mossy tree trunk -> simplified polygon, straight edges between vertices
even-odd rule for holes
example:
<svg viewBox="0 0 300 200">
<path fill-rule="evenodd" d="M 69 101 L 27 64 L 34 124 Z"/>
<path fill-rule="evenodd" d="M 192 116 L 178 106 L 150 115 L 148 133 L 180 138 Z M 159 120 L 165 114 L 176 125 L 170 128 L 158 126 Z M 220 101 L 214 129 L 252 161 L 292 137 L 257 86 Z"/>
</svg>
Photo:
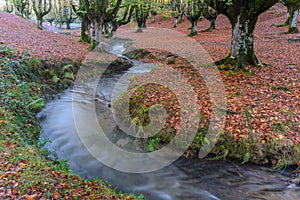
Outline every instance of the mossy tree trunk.
<svg viewBox="0 0 300 200">
<path fill-rule="evenodd" d="M 72 5 L 72 8 L 75 14 L 80 18 L 81 22 L 81 29 L 80 38 L 80 42 L 86 42 L 90 43 L 91 41 L 91 30 L 90 32 L 91 26 L 91 22 L 88 17 L 86 13 L 85 8 L 84 0 L 80 0 L 78 8 L 77 9 L 75 5 Z"/>
<path fill-rule="evenodd" d="M 91 42 L 91 35 L 90 31 L 91 27 L 91 23 L 87 16 L 85 14 L 81 19 L 81 28 L 80 41 L 85 42 Z"/>
<path fill-rule="evenodd" d="M 52 7 L 52 1 L 50 0 L 32 0 L 32 7 L 37 19 L 37 23 L 38 29 L 42 29 L 42 27 L 43 17 L 49 13 Z"/>
<path fill-rule="evenodd" d="M 141 4 L 139 5 L 135 5 L 135 18 L 137 22 L 138 25 L 137 32 L 143 32 L 143 28 L 144 30 L 146 27 L 146 22 L 149 16 L 149 13 L 151 8 L 149 4 Z"/>
<path fill-rule="evenodd" d="M 193 36 L 197 35 L 197 28 L 198 30 L 197 24 L 197 20 L 190 20 L 191 22 L 191 34 L 190 32 L 189 36 Z"/>
<path fill-rule="evenodd" d="M 93 27 L 92 28 L 92 33 L 90 49 L 91 50 L 98 46 L 102 40 L 102 31 L 104 24 L 109 16 L 114 16 L 116 17 L 120 7 L 122 0 L 117 0 L 114 5 L 110 5 L 110 9 L 108 9 L 109 7 L 109 0 L 83 0 L 83 2 L 87 16 L 92 23 Z"/>
<path fill-rule="evenodd" d="M 214 9 L 210 7 L 206 4 L 205 4 L 204 9 L 204 11 L 203 15 L 206 19 L 210 21 L 210 26 L 209 28 L 202 31 L 203 32 L 208 32 L 212 31 L 216 29 L 216 20 L 219 13 Z"/>
<path fill-rule="evenodd" d="M 202 17 L 204 10 L 204 2 L 203 4 L 202 0 L 189 0 L 188 3 L 186 15 L 188 20 L 190 21 L 191 25 L 191 33 L 188 35 L 191 36 L 197 35 L 197 24 L 198 20 Z"/>
<path fill-rule="evenodd" d="M 114 18 L 111 22 L 112 27 L 111 32 L 111 36 L 114 36 L 115 35 L 117 30 L 119 27 L 128 23 L 131 21 L 131 16 L 132 18 L 133 12 L 135 7 L 130 5 L 125 8 L 125 10 L 124 14 L 122 18 L 123 19 Z"/>
<path fill-rule="evenodd" d="M 232 0 L 232 4 L 230 6 L 226 1 L 214 0 L 207 1 L 211 7 L 228 17 L 232 26 L 232 31 L 231 50 L 228 56 L 220 61 L 216 62 L 216 64 L 230 64 L 236 69 L 241 69 L 249 71 L 249 65 L 259 66 L 261 64 L 255 54 L 254 47 L 254 31 L 258 17 L 262 13 L 264 12 L 278 2 L 278 0 Z"/>
<path fill-rule="evenodd" d="M 297 26 L 297 21 L 299 13 L 300 5 L 300 0 L 282 0 L 281 2 L 286 6 L 288 11 L 287 18 L 286 22 L 282 25 L 289 25 L 288 32 L 289 33 L 298 33 L 299 31 L 298 27 Z"/>
<path fill-rule="evenodd" d="M 171 2 L 172 8 L 172 17 L 174 18 L 173 23 L 173 27 L 176 28 L 178 24 L 178 20 L 181 15 L 182 12 L 183 14 L 182 7 L 183 9 L 182 5 L 182 1 L 178 0 L 174 0 Z"/>
</svg>

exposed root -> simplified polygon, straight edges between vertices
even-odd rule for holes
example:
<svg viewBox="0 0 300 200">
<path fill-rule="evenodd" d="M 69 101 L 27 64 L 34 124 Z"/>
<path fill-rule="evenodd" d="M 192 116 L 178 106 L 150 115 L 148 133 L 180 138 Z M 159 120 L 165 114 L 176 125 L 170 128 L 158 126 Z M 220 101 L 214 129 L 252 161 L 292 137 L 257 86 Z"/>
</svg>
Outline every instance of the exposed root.
<svg viewBox="0 0 300 200">
<path fill-rule="evenodd" d="M 231 58 L 231 54 L 220 60 L 215 62 L 216 65 L 218 65 L 218 69 L 223 70 L 237 70 L 241 69 L 246 72 L 251 72 L 250 68 L 249 70 L 249 65 L 258 66 L 258 67 L 262 67 L 263 65 L 258 59 L 255 55 L 251 56 L 244 55 L 237 58 Z"/>
</svg>

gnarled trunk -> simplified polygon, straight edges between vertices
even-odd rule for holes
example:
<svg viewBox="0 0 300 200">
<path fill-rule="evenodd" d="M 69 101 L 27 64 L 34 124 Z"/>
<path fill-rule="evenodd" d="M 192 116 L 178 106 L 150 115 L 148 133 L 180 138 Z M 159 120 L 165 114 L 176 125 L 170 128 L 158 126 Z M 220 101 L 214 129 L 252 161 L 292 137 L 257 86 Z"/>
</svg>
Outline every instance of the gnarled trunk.
<svg viewBox="0 0 300 200">
<path fill-rule="evenodd" d="M 193 21 L 191 21 L 191 34 L 190 32 L 189 36 L 193 36 L 197 35 L 197 20 Z"/>
<path fill-rule="evenodd" d="M 209 32 L 213 30 L 215 30 L 216 22 L 217 17 L 219 13 L 215 10 L 210 7 L 206 4 L 203 6 L 205 6 L 204 8 L 205 10 L 203 14 L 206 19 L 210 21 L 210 26 L 209 28 L 202 31 L 203 32 Z"/>
<path fill-rule="evenodd" d="M 297 25 L 297 21 L 299 13 L 299 9 L 297 7 L 291 6 L 291 8 L 289 8 L 289 13 L 290 17 L 288 18 L 289 26 L 288 33 L 298 33 L 299 31 Z"/>
<path fill-rule="evenodd" d="M 231 50 L 229 55 L 225 58 L 221 60 L 216 62 L 216 64 L 225 64 L 223 65 L 231 64 L 236 70 L 241 68 L 249 72 L 249 65 L 260 66 L 262 65 L 257 58 L 254 51 L 254 37 L 253 33 L 256 25 L 257 20 L 259 15 L 267 10 L 279 1 L 277 0 L 232 0 L 232 5 L 227 5 L 226 2 L 228 1 L 207 1 L 212 8 L 228 17 L 231 23 L 232 27 L 232 33 Z"/>
<path fill-rule="evenodd" d="M 242 16 L 238 16 L 237 20 L 232 20 L 231 22 L 232 28 L 232 32 L 231 51 L 227 61 L 232 63 L 236 69 L 241 68 L 245 70 L 249 70 L 248 68 L 248 64 L 250 64 L 256 66 L 260 64 L 254 52 L 254 34 L 253 34 L 257 20 L 257 17 L 254 17 L 246 15 L 240 15 Z"/>
<path fill-rule="evenodd" d="M 80 41 L 85 42 L 91 42 L 91 36 L 90 32 L 91 24 L 87 16 L 85 15 L 84 15 L 81 20 L 82 20 L 81 23 L 81 34 Z"/>
<path fill-rule="evenodd" d="M 38 29 L 42 30 L 42 17 L 41 16 L 37 16 L 37 23 Z"/>
<path fill-rule="evenodd" d="M 117 35 L 116 34 L 116 32 L 119 27 L 119 25 L 117 21 L 118 20 L 113 20 L 111 23 L 112 27 L 111 32 L 111 36 Z"/>
<path fill-rule="evenodd" d="M 71 21 L 70 20 L 66 20 L 66 29 L 69 30 L 71 29 L 71 25 L 70 27 Z"/>
<path fill-rule="evenodd" d="M 143 22 L 141 21 L 137 21 L 138 27 L 136 32 L 143 32 Z"/>
<path fill-rule="evenodd" d="M 92 36 L 91 45 L 90 49 L 94 49 L 95 47 L 99 45 L 102 39 L 102 35 L 103 23 L 99 23 L 98 20 L 95 20 L 93 23 Z"/>
<path fill-rule="evenodd" d="M 173 27 L 176 28 L 178 23 L 178 16 L 176 19 L 174 16 L 174 20 Z"/>
<path fill-rule="evenodd" d="M 154 23 L 155 21 L 155 15 L 152 15 L 152 19 L 151 22 Z"/>
</svg>

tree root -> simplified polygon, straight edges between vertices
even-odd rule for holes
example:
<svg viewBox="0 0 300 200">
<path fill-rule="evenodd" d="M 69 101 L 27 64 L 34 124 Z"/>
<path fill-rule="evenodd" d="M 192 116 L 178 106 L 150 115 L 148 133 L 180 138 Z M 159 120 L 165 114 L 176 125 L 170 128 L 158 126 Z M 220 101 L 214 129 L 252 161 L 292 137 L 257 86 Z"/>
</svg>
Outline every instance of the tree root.
<svg viewBox="0 0 300 200">
<path fill-rule="evenodd" d="M 211 32 L 216 29 L 211 26 L 210 27 L 206 29 L 201 31 L 202 32 Z"/>
<path fill-rule="evenodd" d="M 299 33 L 299 29 L 296 27 L 294 28 L 289 28 L 288 32 L 286 33 L 290 34 L 294 34 Z"/>
<path fill-rule="evenodd" d="M 192 37 L 198 34 L 197 33 L 197 32 L 192 32 L 187 36 Z"/>
<path fill-rule="evenodd" d="M 249 65 L 258 66 L 258 67 L 262 67 L 263 65 L 258 59 L 255 55 L 252 57 L 240 56 L 237 58 L 231 58 L 231 54 L 220 60 L 215 62 L 216 65 L 218 65 L 218 69 L 223 70 L 237 70 L 241 69 L 246 72 L 251 72 Z M 248 59 L 245 59 L 246 58 Z"/>
</svg>

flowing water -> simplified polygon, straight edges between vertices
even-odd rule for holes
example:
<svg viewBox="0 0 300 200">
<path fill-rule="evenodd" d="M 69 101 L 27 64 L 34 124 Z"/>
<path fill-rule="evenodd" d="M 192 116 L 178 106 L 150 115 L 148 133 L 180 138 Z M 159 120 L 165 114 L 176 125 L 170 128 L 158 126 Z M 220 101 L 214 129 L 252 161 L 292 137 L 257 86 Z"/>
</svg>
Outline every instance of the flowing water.
<svg viewBox="0 0 300 200">
<path fill-rule="evenodd" d="M 269 199 L 273 200 L 277 199 L 298 200 L 300 196 L 300 189 L 296 187 L 287 187 L 286 183 L 290 178 L 288 173 L 282 172 L 278 172 L 274 173 L 270 168 L 264 166 L 250 165 L 243 165 L 230 161 L 212 161 L 204 159 L 180 159 L 169 166 L 154 172 L 138 174 L 121 172 L 110 168 L 102 164 L 89 153 L 82 143 L 76 129 L 73 117 L 74 112 L 79 113 L 80 119 L 83 123 L 88 120 L 85 114 L 90 108 L 88 105 L 95 102 L 95 107 L 98 119 L 101 126 L 109 139 L 120 146 L 122 146 L 122 142 L 126 141 L 125 137 L 120 138 L 112 117 L 110 105 L 113 89 L 118 88 L 115 94 L 119 94 L 129 83 L 131 75 L 148 72 L 155 67 L 155 65 L 134 61 L 134 66 L 126 72 L 126 79 L 123 76 L 125 72 L 112 74 L 101 78 L 98 84 L 97 91 L 94 99 L 89 97 L 89 82 L 75 89 L 68 89 L 63 92 L 60 99 L 54 100 L 47 103 L 46 109 L 42 111 L 39 115 L 45 116 L 41 124 L 44 133 L 41 138 L 46 138 L 52 141 L 45 146 L 48 148 L 55 151 L 60 159 L 67 159 L 73 172 L 87 178 L 94 178 L 101 177 L 118 186 L 122 191 L 131 192 L 138 194 L 143 194 L 148 199 L 242 199 Z M 113 49 L 116 54 L 120 54 L 122 48 L 122 44 Z M 96 131 L 98 127 L 87 127 L 87 131 Z M 95 134 L 95 138 L 91 137 L 88 139 L 93 143 L 97 136 Z M 109 156 L 109 154 L 102 153 L 102 156 Z M 117 81 L 122 77 L 122 81 Z"/>
</svg>

